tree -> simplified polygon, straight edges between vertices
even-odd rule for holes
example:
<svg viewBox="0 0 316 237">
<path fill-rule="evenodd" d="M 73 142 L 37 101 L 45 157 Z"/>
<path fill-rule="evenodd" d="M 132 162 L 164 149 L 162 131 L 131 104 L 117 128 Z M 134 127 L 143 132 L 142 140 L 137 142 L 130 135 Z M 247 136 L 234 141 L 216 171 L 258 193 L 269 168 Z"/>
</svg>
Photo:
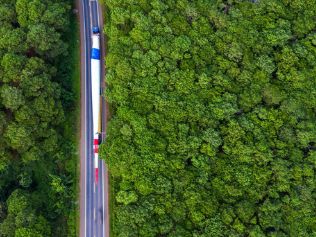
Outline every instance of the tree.
<svg viewBox="0 0 316 237">
<path fill-rule="evenodd" d="M 0 39 L 0 48 L 9 52 L 24 53 L 25 53 L 27 49 L 26 40 L 26 34 L 24 30 L 20 28 L 16 28 L 16 29 L 9 27 L 5 27 L 0 29 L 2 36 Z"/>
<path fill-rule="evenodd" d="M 225 236 L 313 236 L 315 232 L 314 179 L 316 132 L 315 123 L 316 89 L 315 76 L 316 58 L 314 29 L 316 25 L 314 18 L 316 9 L 315 1 L 294 0 L 233 1 L 113 1 L 106 1 L 108 16 L 105 29 L 107 36 L 107 89 L 105 95 L 112 109 L 105 143 L 100 146 L 100 156 L 105 159 L 111 173 L 114 201 L 113 232 L 115 236 L 192 236 L 196 237 Z"/>
<path fill-rule="evenodd" d="M 1 89 L 1 97 L 3 105 L 8 109 L 12 110 L 13 111 L 17 110 L 19 107 L 25 103 L 23 95 L 20 89 L 19 88 L 6 85 L 4 85 Z"/>
<path fill-rule="evenodd" d="M 70 5 L 67 1 L 39 0 L 23 1 L 0 0 L 0 233 L 0 237 L 29 236 L 64 236 L 71 232 L 67 225 L 72 221 L 70 216 L 75 212 L 75 206 L 72 201 L 74 194 L 73 182 L 75 170 L 70 167 L 74 163 L 75 149 L 68 148 L 74 146 L 71 133 L 64 132 L 66 124 L 63 110 L 66 98 L 63 94 L 70 94 L 73 89 L 71 74 L 72 68 L 63 68 L 75 58 L 72 54 L 67 58 L 59 56 L 68 54 L 67 44 L 76 39 L 73 35 L 75 30 L 70 30 Z M 52 174 L 56 181 L 51 184 L 47 173 Z M 56 190 L 60 179 L 63 190 Z M 74 100 L 70 102 L 67 107 L 75 106 Z M 71 50 L 76 50 L 74 45 Z"/>
<path fill-rule="evenodd" d="M 3 57 L 1 63 L 4 73 L 3 77 L 3 81 L 7 83 L 10 82 L 19 82 L 21 79 L 21 72 L 26 62 L 26 58 L 23 56 L 10 53 L 3 55 Z"/>
<path fill-rule="evenodd" d="M 47 55 L 50 57 L 55 57 L 61 54 L 65 54 L 67 45 L 60 39 L 60 33 L 56 32 L 54 29 L 47 26 L 43 24 L 38 24 L 36 25 L 32 25 L 27 35 L 27 41 L 31 48 L 32 47 L 38 54 L 43 55 Z"/>
</svg>

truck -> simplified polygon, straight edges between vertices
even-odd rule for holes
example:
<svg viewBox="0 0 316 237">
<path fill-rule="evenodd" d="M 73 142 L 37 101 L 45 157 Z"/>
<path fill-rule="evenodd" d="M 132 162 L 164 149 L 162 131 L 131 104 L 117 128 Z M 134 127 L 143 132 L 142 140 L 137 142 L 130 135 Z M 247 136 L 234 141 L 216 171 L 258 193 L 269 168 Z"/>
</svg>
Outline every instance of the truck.
<svg viewBox="0 0 316 237">
<path fill-rule="evenodd" d="M 99 143 L 100 125 L 100 109 L 101 91 L 100 82 L 101 78 L 100 76 L 101 72 L 100 50 L 100 32 L 98 27 L 92 27 L 92 38 L 91 61 L 91 85 L 92 105 L 93 127 L 93 149 L 94 157 L 95 179 L 95 183 L 98 183 L 98 152 L 100 141 Z"/>
</svg>

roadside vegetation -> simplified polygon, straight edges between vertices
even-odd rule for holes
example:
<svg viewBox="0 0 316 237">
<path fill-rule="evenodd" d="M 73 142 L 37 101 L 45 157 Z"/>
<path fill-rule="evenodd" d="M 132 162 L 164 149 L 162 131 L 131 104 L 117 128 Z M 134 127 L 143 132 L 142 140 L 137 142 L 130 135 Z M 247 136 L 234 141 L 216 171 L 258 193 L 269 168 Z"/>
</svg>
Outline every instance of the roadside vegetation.
<svg viewBox="0 0 316 237">
<path fill-rule="evenodd" d="M 316 232 L 316 70 L 316 0 L 263 0 L 253 1 L 227 0 L 164 1 L 158 0 L 107 0 L 108 18 L 105 29 L 107 36 L 106 78 L 108 85 L 106 96 L 112 107 L 112 118 L 109 124 L 106 143 L 99 150 L 109 166 L 113 188 L 112 198 L 114 202 L 112 222 L 113 237 L 146 236 L 193 237 L 242 236 L 258 237 L 269 236 L 315 236 Z"/>
<path fill-rule="evenodd" d="M 59 236 L 77 236 L 77 169 L 78 159 L 75 130 L 77 132 L 79 84 L 79 54 L 77 26 L 75 22 L 75 17 L 71 10 L 70 2 L 65 0 L 0 0 L 0 237 L 36 237 Z"/>
</svg>

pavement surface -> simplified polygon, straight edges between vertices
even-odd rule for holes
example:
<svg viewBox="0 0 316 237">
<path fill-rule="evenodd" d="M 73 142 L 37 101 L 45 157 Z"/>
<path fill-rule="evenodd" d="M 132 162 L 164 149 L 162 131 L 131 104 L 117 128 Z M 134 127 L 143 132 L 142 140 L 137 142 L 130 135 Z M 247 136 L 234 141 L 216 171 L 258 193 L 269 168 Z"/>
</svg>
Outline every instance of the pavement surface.
<svg viewBox="0 0 316 237">
<path fill-rule="evenodd" d="M 108 174 L 104 162 L 99 159 L 99 173 L 98 184 L 95 183 L 95 178 L 93 160 L 93 130 L 91 84 L 91 64 L 90 59 L 92 27 L 97 26 L 103 31 L 103 19 L 99 4 L 97 0 L 79 0 L 81 43 L 81 130 L 80 153 L 80 229 L 80 237 L 109 237 L 108 180 Z M 102 140 L 104 140 L 107 117 L 106 103 L 102 97 L 101 109 L 102 113 L 101 128 Z M 104 48 L 101 48 L 102 53 L 101 64 L 101 84 L 103 88 L 105 85 L 103 76 L 105 71 L 104 66 Z M 103 38 L 101 33 L 101 47 L 104 47 Z"/>
</svg>

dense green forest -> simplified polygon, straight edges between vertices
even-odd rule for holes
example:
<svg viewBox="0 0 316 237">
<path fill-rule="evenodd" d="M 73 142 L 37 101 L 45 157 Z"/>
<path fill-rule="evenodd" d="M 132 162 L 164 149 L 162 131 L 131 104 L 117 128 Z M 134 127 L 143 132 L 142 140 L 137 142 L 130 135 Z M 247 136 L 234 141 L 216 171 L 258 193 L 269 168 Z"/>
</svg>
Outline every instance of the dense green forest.
<svg viewBox="0 0 316 237">
<path fill-rule="evenodd" d="M 74 112 L 76 98 L 72 88 L 72 75 L 70 46 L 69 41 L 74 38 L 70 29 L 72 19 L 70 1 L 64 0 L 0 0 L 0 237 L 27 237 L 74 236 L 73 226 L 75 222 L 76 214 L 75 196 L 76 186 L 76 174 L 75 145 L 69 132 L 68 115 Z"/>
<path fill-rule="evenodd" d="M 113 236 L 124 237 L 145 236 L 192 237 L 242 236 L 259 237 L 268 236 L 281 237 L 285 236 L 300 237 L 316 236 L 316 24 L 316 0 L 309 0 L 106 0 L 107 22 L 105 29 L 108 38 L 106 63 L 108 88 L 105 94 L 112 107 L 112 116 L 107 133 L 107 142 L 101 147 L 101 155 L 105 158 L 110 168 L 113 203 L 112 229 Z"/>
</svg>

